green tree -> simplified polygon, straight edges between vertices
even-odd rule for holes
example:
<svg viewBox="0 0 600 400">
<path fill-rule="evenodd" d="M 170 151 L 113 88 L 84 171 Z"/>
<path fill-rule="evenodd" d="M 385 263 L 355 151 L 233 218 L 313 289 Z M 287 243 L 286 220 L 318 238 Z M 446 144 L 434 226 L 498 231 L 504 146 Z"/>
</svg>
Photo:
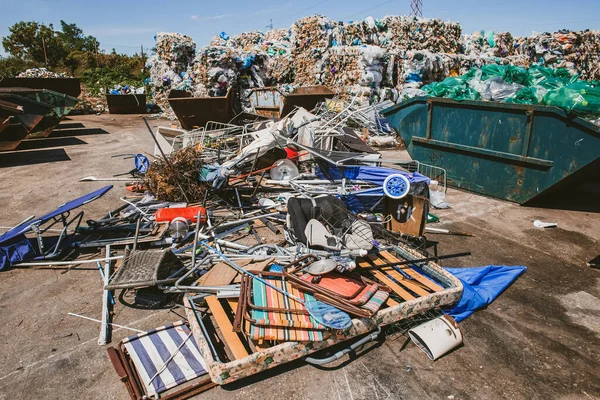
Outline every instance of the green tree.
<svg viewBox="0 0 600 400">
<path fill-rule="evenodd" d="M 46 25 L 42 23 L 34 22 L 26 22 L 22 21 L 15 24 L 9 28 L 10 34 L 2 39 L 2 44 L 6 52 L 15 57 L 36 62 L 42 64 L 46 64 L 46 57 L 48 67 L 62 66 L 70 53 L 75 52 L 88 52 L 97 50 L 99 44 L 96 38 L 92 36 L 85 36 L 80 28 L 75 24 L 69 24 L 61 20 L 61 31 L 55 31 L 52 24 Z"/>
<path fill-rule="evenodd" d="M 96 52 L 99 46 L 98 40 L 92 36 L 85 36 L 82 29 L 78 27 L 75 23 L 69 24 L 62 20 L 61 21 L 61 31 L 59 35 L 65 48 L 69 53 L 74 51 L 87 52 Z"/>
</svg>

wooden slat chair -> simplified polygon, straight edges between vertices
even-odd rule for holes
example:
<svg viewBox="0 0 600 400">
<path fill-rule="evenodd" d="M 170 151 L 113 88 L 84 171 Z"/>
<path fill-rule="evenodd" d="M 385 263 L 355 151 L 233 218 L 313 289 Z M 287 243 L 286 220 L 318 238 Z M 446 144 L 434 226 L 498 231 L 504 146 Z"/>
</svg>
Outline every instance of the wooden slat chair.
<svg viewBox="0 0 600 400">
<path fill-rule="evenodd" d="M 240 292 L 240 301 L 236 312 L 235 329 L 239 331 L 243 329 L 250 340 L 259 342 L 275 340 L 280 341 L 321 341 L 327 339 L 326 327 L 315 321 L 310 315 L 302 303 L 296 301 L 255 279 L 244 275 Z M 301 299 L 306 299 L 309 295 L 293 287 L 289 282 L 282 280 L 281 274 L 269 273 L 269 277 L 262 277 L 269 283 Z"/>
<path fill-rule="evenodd" d="M 411 300 L 444 290 L 445 289 L 429 278 L 423 275 L 409 265 L 400 265 L 396 266 L 382 267 L 381 269 L 369 271 L 377 280 L 390 288 L 402 302 Z M 401 261 L 397 257 L 387 251 L 383 251 L 378 254 L 374 254 L 361 258 L 357 259 L 357 265 L 361 268 L 367 268 Z M 389 306 L 393 306 L 400 303 L 391 297 L 385 302 Z"/>
</svg>

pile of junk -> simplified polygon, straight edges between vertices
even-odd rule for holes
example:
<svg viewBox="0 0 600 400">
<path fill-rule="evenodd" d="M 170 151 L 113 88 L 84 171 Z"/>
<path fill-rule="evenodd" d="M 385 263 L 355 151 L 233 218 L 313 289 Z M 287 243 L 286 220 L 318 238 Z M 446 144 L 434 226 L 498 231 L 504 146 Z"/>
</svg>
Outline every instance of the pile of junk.
<svg viewBox="0 0 600 400">
<path fill-rule="evenodd" d="M 405 333 L 432 361 L 461 345 L 463 334 L 457 323 L 493 300 L 524 271 L 524 267 L 502 267 L 484 293 L 480 293 L 476 284 L 485 284 L 490 267 L 446 270 L 439 265 L 440 260 L 469 256 L 469 252 L 439 255 L 435 243 L 426 238 L 431 207 L 447 207 L 445 170 L 415 161 L 391 159 L 367 145 L 366 137 L 384 134 L 389 127 L 376 106 L 359 106 L 335 98 L 323 101 L 310 111 L 298 106 L 284 117 L 234 124 L 208 122 L 204 127 L 188 130 L 161 127 L 149 132 L 155 145 L 154 155 L 131 154 L 134 166 L 127 177 L 113 178 L 129 190 L 118 206 L 93 220 L 78 209 L 99 198 L 113 188 L 112 184 L 73 200 L 40 217 L 30 217 L 0 236 L 0 270 L 45 265 L 62 265 L 71 268 L 84 264 L 95 264 L 100 271 L 98 285 L 103 285 L 101 319 L 77 315 L 100 324 L 99 345 L 108 345 L 113 327 L 133 330 L 135 334 L 106 349 L 113 366 L 132 398 L 186 398 L 219 385 L 224 385 L 301 358 L 309 363 L 324 366 L 369 343 Z M 111 311 L 117 302 L 138 308 L 179 310 L 182 317 L 147 332 L 112 323 Z M 103 180 L 92 175 L 82 181 Z"/>
</svg>

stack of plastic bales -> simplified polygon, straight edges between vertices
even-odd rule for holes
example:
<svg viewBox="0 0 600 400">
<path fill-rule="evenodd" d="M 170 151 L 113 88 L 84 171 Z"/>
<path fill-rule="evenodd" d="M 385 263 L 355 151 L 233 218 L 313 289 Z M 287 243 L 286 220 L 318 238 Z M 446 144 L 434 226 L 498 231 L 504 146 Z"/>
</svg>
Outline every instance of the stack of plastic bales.
<svg viewBox="0 0 600 400">
<path fill-rule="evenodd" d="M 18 74 L 17 78 L 72 78 L 64 73 L 58 73 L 49 71 L 45 68 L 32 68 Z"/>
<path fill-rule="evenodd" d="M 196 46 L 193 40 L 188 36 L 177 33 L 169 33 L 161 32 L 156 34 L 156 54 L 150 57 L 147 64 L 150 69 L 151 81 L 156 88 L 161 89 L 168 89 L 181 82 L 181 75 L 186 71 L 188 66 L 194 58 Z"/>
<path fill-rule="evenodd" d="M 184 78 L 189 77 L 195 86 L 206 89 L 206 96 L 225 96 L 228 90 L 233 88 L 239 92 L 245 89 L 264 86 L 271 83 L 270 78 L 267 73 L 268 55 L 257 47 L 246 50 L 223 46 L 205 46 L 199 50 L 197 55 Z M 205 91 L 201 89 L 202 94 Z"/>
<path fill-rule="evenodd" d="M 275 83 L 284 85 L 293 83 L 295 78 L 295 71 L 292 56 L 292 52 L 289 29 L 277 29 L 268 31 L 265 34 L 264 40 L 261 45 L 261 49 L 268 55 L 266 70 L 267 75 L 270 80 Z"/>
<path fill-rule="evenodd" d="M 532 63 L 537 63 L 555 68 L 564 68 L 569 70 L 573 73 L 577 73 L 582 77 L 586 79 L 600 79 L 600 68 L 599 64 L 600 44 L 600 31 L 581 31 L 579 32 L 564 30 L 553 33 L 547 33 L 535 34 L 529 37 L 523 38 L 518 38 L 515 42 L 515 50 L 516 54 L 524 55 L 530 59 Z"/>
<path fill-rule="evenodd" d="M 339 24 L 328 18 L 317 15 L 300 19 L 292 25 L 290 39 L 292 47 L 292 56 L 295 72 L 295 83 L 301 85 L 312 85 L 318 83 L 315 74 L 315 63 L 321 58 L 322 54 L 332 45 L 333 35 L 333 31 Z"/>
<path fill-rule="evenodd" d="M 500 33 L 491 31 L 484 31 L 482 30 L 463 37 L 463 50 L 466 55 L 493 57 L 506 57 L 514 54 L 514 40 L 512 35 L 508 32 L 504 32 Z"/>
<path fill-rule="evenodd" d="M 256 31 L 250 31 L 231 36 L 225 32 L 221 32 L 218 36 L 213 37 L 209 45 L 212 46 L 222 46 L 236 48 L 243 48 L 248 49 L 254 46 L 260 46 L 264 40 L 265 36 L 264 32 Z"/>
<path fill-rule="evenodd" d="M 383 80 L 384 65 L 383 64 L 383 58 L 385 54 L 385 50 L 380 47 L 374 46 L 337 46 L 331 48 L 325 52 L 315 66 L 316 82 L 333 87 L 346 86 L 365 86 L 375 88 L 379 87 Z"/>
<path fill-rule="evenodd" d="M 456 53 L 460 50 L 461 30 L 460 24 L 451 22 L 446 22 L 441 20 L 404 16 L 387 16 L 379 20 L 374 21 L 380 32 L 378 36 L 378 44 L 383 47 L 389 50 L 407 50 L 411 49 L 420 50 L 425 49 L 433 52 L 450 53 Z"/>
</svg>

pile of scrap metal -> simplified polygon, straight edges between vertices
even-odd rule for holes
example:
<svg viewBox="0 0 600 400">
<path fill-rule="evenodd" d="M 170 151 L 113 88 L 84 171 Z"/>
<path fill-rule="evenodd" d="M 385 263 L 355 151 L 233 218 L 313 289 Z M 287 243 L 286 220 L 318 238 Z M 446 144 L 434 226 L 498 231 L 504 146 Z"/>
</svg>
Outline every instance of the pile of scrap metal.
<svg viewBox="0 0 600 400">
<path fill-rule="evenodd" d="M 438 256 L 424 236 L 432 186 L 443 192 L 444 172 L 419 163 L 385 159 L 362 140 L 361 135 L 385 133 L 386 125 L 376 109 L 329 100 L 311 112 L 299 107 L 282 119 L 267 120 L 241 126 L 213 123 L 192 132 L 160 128 L 151 133 L 156 144 L 156 162 L 137 154 L 135 176 L 121 179 L 136 182 L 136 187 L 161 188 L 138 196 L 121 197 L 122 205 L 101 218 L 83 223 L 83 211 L 75 214 L 73 210 L 105 194 L 111 185 L 65 204 L 41 218 L 30 218 L 0 237 L 0 269 L 47 264 L 97 263 L 104 283 L 100 344 L 109 342 L 114 291 L 129 292 L 134 306 L 150 309 L 170 305 L 184 308 L 187 318 L 146 332 L 139 331 L 109 350 L 110 360 L 133 398 L 185 398 L 217 385 L 226 384 L 302 357 L 312 364 L 326 364 L 379 337 L 383 329 L 405 330 L 433 319 L 445 337 L 435 336 L 436 344 L 449 340 L 446 332 L 452 332 L 452 341 L 442 350 L 429 348 L 425 337 L 414 339 L 433 359 L 461 342 L 461 333 L 449 317 L 441 317 L 440 309 L 460 300 L 463 284 L 437 264 L 437 260 L 458 255 Z M 348 346 L 331 357 L 317 358 L 311 354 L 343 342 Z"/>
</svg>

